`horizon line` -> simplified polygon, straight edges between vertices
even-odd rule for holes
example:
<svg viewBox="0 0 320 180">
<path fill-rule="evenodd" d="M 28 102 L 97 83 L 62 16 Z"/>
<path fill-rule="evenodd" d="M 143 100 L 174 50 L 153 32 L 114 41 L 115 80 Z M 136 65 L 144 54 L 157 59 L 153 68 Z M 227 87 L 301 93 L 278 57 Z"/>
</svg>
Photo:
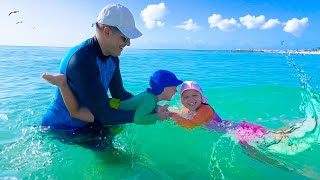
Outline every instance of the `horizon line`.
<svg viewBox="0 0 320 180">
<path fill-rule="evenodd" d="M 167 48 L 149 48 L 151 49 L 145 48 L 134 48 L 128 47 L 125 49 L 142 50 L 180 50 L 199 51 L 234 51 L 238 52 L 245 51 L 243 52 L 250 51 L 254 52 L 263 51 L 274 51 L 278 52 L 285 51 L 320 51 L 320 47 L 319 47 L 312 49 L 243 49 L 239 48 L 231 49 L 196 49 L 172 48 L 171 49 Z M 33 45 L 4 45 L 0 44 L 0 48 L 1 46 L 14 47 L 36 47 L 55 48 L 71 48 L 75 46 L 51 46 Z"/>
</svg>

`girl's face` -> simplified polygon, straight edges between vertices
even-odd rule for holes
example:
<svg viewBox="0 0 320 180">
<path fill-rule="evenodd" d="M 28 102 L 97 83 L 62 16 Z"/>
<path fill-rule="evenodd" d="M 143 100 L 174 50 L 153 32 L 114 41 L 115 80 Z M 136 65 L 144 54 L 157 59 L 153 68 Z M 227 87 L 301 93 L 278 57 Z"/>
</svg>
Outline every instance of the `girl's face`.
<svg viewBox="0 0 320 180">
<path fill-rule="evenodd" d="M 202 102 L 202 97 L 200 93 L 200 92 L 197 91 L 192 89 L 190 89 L 183 92 L 181 98 L 181 103 L 188 109 L 192 111 L 194 111 L 199 108 Z"/>
</svg>

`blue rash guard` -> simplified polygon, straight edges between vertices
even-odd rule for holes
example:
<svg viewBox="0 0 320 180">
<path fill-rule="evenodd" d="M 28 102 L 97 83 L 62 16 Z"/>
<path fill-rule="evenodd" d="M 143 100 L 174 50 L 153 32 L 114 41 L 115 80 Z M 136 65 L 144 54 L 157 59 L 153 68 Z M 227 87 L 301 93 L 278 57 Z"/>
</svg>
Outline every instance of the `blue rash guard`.
<svg viewBox="0 0 320 180">
<path fill-rule="evenodd" d="M 94 122 L 103 125 L 114 125 L 128 123 L 132 123 L 135 111 L 128 111 L 112 109 L 109 104 L 109 98 L 107 93 L 109 88 L 112 97 L 124 100 L 131 98 L 133 96 L 124 89 L 119 67 L 119 61 L 118 57 L 104 56 L 95 36 L 74 47 L 68 52 L 60 64 L 60 73 L 66 74 L 67 82 L 78 101 L 79 105 L 86 107 L 91 111 L 94 116 Z M 76 130 L 92 123 L 85 122 L 71 117 L 66 107 L 59 89 L 57 88 L 54 97 L 42 119 L 42 125 L 55 129 L 70 130 Z"/>
</svg>

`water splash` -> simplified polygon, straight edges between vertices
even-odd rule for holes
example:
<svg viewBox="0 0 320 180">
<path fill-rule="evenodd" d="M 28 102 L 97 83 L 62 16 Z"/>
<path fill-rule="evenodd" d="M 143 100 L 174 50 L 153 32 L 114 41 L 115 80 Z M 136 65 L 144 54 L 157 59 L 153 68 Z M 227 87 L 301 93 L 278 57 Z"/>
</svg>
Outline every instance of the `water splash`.
<svg viewBox="0 0 320 180">
<path fill-rule="evenodd" d="M 301 88 L 301 94 L 302 100 L 301 104 L 299 108 L 300 112 L 305 115 L 304 120 L 292 126 L 281 133 L 282 137 L 279 139 L 274 139 L 274 137 L 279 136 L 279 132 L 270 131 L 268 134 L 269 138 L 265 139 L 265 144 L 267 149 L 271 152 L 282 154 L 290 155 L 294 155 L 301 152 L 311 148 L 311 147 L 319 142 L 320 126 L 319 127 L 320 104 L 320 93 L 313 90 L 309 83 L 312 78 L 308 76 L 305 72 L 296 65 L 294 60 L 289 53 L 286 57 L 288 61 L 289 66 L 293 67 L 296 72 L 296 76 L 299 80 Z"/>
<path fill-rule="evenodd" d="M 48 143 L 48 147 L 44 146 L 43 137 L 39 133 L 37 127 L 31 127 L 29 128 L 25 128 L 21 129 L 22 136 L 19 140 L 3 147 L 3 149 L 0 149 L 0 156 L 2 160 L 0 164 L 0 169 L 2 170 L 1 175 L 12 175 L 12 172 L 14 172 L 24 177 L 28 176 L 28 172 L 33 172 L 42 169 L 44 169 L 52 164 L 52 155 L 57 151 L 56 149 L 57 147 L 53 144 Z"/>
<path fill-rule="evenodd" d="M 210 174 L 210 176 L 214 179 L 226 179 L 225 175 L 223 170 L 225 167 L 232 168 L 234 167 L 233 162 L 234 164 L 235 152 L 235 148 L 237 143 L 230 141 L 230 134 L 223 134 L 217 141 L 213 142 L 210 158 L 208 166 L 208 170 Z M 222 152 L 226 151 L 226 146 L 230 147 L 230 149 L 228 148 L 227 147 L 228 151 L 231 150 L 230 153 L 225 153 L 227 154 L 226 156 L 228 157 L 223 157 L 221 156 Z"/>
<path fill-rule="evenodd" d="M 300 163 L 311 161 L 306 159 L 310 155 L 310 151 L 306 154 L 302 153 L 315 147 L 320 141 L 320 128 L 319 124 L 320 106 L 320 92 L 319 92 L 311 87 L 310 82 L 312 78 L 308 76 L 305 72 L 296 65 L 293 58 L 288 55 L 287 58 L 289 66 L 294 69 L 294 75 L 299 80 L 300 88 L 301 102 L 299 108 L 300 113 L 305 116 L 303 119 L 299 119 L 299 122 L 289 127 L 285 130 L 277 131 L 270 131 L 263 137 L 251 142 L 246 145 L 236 147 L 241 147 L 246 150 L 241 153 L 245 153 L 252 158 L 263 163 L 271 165 L 278 168 L 287 170 L 293 173 L 314 179 L 319 179 L 318 168 L 313 164 L 310 166 Z M 235 151 L 235 146 L 227 148 L 230 155 L 226 158 L 221 155 L 221 152 L 228 147 L 228 142 L 234 142 L 235 145 L 240 145 L 234 136 L 235 133 L 231 131 L 227 131 L 226 134 L 230 134 L 230 137 L 223 135 L 222 137 L 227 137 L 230 141 L 222 141 L 221 138 L 217 141 L 213 142 L 208 167 L 211 178 L 226 179 L 226 169 L 232 169 L 232 167 L 225 168 L 227 162 L 236 165 L 234 157 L 238 158 L 239 152 Z M 247 133 L 251 135 L 255 133 Z"/>
<path fill-rule="evenodd" d="M 5 114 L 0 114 L 0 120 L 2 120 L 7 121 L 8 120 L 8 116 Z"/>
</svg>

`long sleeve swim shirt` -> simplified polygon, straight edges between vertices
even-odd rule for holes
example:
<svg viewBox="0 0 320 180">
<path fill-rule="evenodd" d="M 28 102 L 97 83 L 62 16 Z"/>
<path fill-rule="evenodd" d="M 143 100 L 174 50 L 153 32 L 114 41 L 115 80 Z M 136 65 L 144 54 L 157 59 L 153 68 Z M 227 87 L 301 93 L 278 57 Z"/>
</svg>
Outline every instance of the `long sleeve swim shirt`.
<svg viewBox="0 0 320 180">
<path fill-rule="evenodd" d="M 79 105 L 88 108 L 94 116 L 94 121 L 98 121 L 104 125 L 113 125 L 133 122 L 135 111 L 116 110 L 110 107 L 109 102 L 108 89 L 113 98 L 124 100 L 131 98 L 133 95 L 124 90 L 121 74 L 120 75 L 119 61 L 118 57 L 104 56 L 97 40 L 95 36 L 74 47 L 69 51 L 60 63 L 60 73 L 65 74 L 67 78 L 67 82 L 78 101 Z M 58 88 L 56 88 L 56 92 L 52 101 L 42 119 L 42 125 L 57 129 L 74 130 L 85 126 L 89 123 L 71 117 L 68 111 Z"/>
<path fill-rule="evenodd" d="M 134 121 L 135 124 L 141 124 L 146 125 L 151 124 L 155 124 L 158 119 L 158 116 L 156 112 L 155 114 L 155 110 L 157 106 L 157 96 L 151 93 L 145 92 L 139 93 L 141 94 L 136 95 L 128 100 L 122 101 L 120 103 L 119 109 L 126 110 L 135 110 Z"/>
<path fill-rule="evenodd" d="M 192 129 L 198 126 L 204 125 L 205 124 L 212 120 L 222 121 L 221 120 L 221 119 L 211 106 L 206 104 L 202 104 L 195 112 L 191 112 L 188 110 L 187 109 L 180 111 L 176 113 L 172 113 L 170 116 L 175 120 L 176 124 L 177 124 L 187 129 Z"/>
</svg>

